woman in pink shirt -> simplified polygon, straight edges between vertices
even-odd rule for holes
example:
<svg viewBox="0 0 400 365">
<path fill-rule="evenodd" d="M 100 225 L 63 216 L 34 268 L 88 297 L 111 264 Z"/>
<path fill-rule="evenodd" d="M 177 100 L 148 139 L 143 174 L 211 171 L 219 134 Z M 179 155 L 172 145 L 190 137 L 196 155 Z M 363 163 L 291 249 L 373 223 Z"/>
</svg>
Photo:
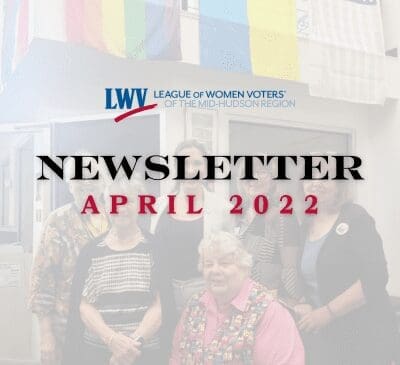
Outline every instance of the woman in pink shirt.
<svg viewBox="0 0 400 365">
<path fill-rule="evenodd" d="M 200 261 L 199 266 L 207 285 L 207 289 L 190 300 L 176 329 L 170 365 L 252 364 L 257 365 L 304 365 L 304 349 L 294 321 L 288 311 L 270 298 L 265 287 L 253 281 L 249 277 L 252 261 L 250 256 L 236 237 L 226 232 L 218 232 L 204 239 L 199 246 Z"/>
</svg>

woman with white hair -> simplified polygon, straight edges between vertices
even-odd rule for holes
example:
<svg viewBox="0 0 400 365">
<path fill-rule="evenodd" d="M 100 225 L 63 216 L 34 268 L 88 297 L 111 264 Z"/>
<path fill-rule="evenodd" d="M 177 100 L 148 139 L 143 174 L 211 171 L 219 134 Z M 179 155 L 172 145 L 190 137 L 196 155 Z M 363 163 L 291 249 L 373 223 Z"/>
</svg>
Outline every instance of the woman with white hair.
<svg viewBox="0 0 400 365">
<path fill-rule="evenodd" d="M 271 300 L 264 287 L 249 278 L 252 262 L 251 257 L 236 237 L 226 232 L 218 232 L 202 240 L 199 247 L 199 267 L 206 283 L 206 290 L 192 297 L 184 311 L 175 333 L 173 349 L 170 365 L 189 364 L 193 365 L 222 364 L 246 364 L 263 365 L 304 364 L 304 349 L 294 321 L 288 311 L 275 301 Z"/>
</svg>

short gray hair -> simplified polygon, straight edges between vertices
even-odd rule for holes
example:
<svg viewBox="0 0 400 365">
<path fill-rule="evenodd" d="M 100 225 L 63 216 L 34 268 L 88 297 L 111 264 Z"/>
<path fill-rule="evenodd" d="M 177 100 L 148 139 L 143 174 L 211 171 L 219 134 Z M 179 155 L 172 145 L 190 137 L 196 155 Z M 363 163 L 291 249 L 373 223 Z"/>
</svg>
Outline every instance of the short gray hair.
<svg viewBox="0 0 400 365">
<path fill-rule="evenodd" d="M 220 250 L 224 254 L 233 254 L 236 262 L 238 266 L 245 269 L 250 270 L 252 266 L 252 257 L 250 253 L 245 249 L 241 241 L 234 235 L 230 233 L 224 231 L 220 231 L 211 234 L 204 238 L 200 243 L 198 248 L 199 256 L 199 263 L 198 267 L 201 272 L 203 269 L 203 256 L 205 249 L 210 248 Z"/>
</svg>

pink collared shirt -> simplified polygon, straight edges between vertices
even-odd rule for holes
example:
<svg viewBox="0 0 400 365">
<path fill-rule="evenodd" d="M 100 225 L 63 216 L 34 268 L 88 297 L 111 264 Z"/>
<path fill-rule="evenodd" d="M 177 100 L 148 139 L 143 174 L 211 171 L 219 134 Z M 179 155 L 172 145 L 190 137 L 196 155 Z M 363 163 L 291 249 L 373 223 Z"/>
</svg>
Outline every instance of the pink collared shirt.
<svg viewBox="0 0 400 365">
<path fill-rule="evenodd" d="M 295 323 L 289 312 L 276 301 L 272 301 L 266 309 L 257 328 L 256 333 L 253 351 L 253 365 L 302 365 L 305 363 L 303 345 Z M 218 327 L 222 324 L 229 314 L 226 312 L 220 312 L 214 299 L 211 293 L 206 291 L 200 299 L 207 309 L 207 313 L 204 343 L 207 345 L 212 341 L 217 332 Z M 248 298 L 254 283 L 251 279 L 246 281 L 238 295 L 231 302 L 232 306 L 241 311 L 245 310 Z M 186 321 L 183 315 L 175 331 L 172 354 L 170 361 L 170 365 L 180 365 L 179 346 L 183 333 L 183 323 Z M 212 362 L 205 362 L 204 365 L 212 365 Z M 230 365 L 240 365 L 236 361 Z"/>
</svg>

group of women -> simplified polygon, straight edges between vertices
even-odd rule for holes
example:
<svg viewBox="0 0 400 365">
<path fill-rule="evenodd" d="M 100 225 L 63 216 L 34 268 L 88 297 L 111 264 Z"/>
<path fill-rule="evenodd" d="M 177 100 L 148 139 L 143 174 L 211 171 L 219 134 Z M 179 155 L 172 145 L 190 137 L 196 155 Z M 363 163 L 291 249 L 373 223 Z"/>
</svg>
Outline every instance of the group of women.
<svg viewBox="0 0 400 365">
<path fill-rule="evenodd" d="M 396 321 L 385 287 L 388 277 L 381 239 L 369 214 L 361 206 L 348 202 L 343 186 L 334 181 L 312 180 L 303 184 L 304 193 L 318 196 L 318 214 L 303 218 L 301 224 L 295 215 L 280 215 L 272 200 L 278 190 L 270 175 L 261 170 L 257 172 L 257 180 L 241 181 L 238 187 L 245 200 L 250 202 L 258 194 L 268 194 L 272 202 L 268 215 L 256 215 L 249 203 L 240 218 L 233 219 L 226 202 L 198 181 L 184 181 L 176 186 L 175 215 L 166 214 L 167 200 L 159 199 L 157 213 L 152 218 L 150 233 L 141 225 L 134 206 L 128 203 L 118 214 L 110 216 L 110 228 L 106 235 L 85 246 L 80 252 L 71 289 L 68 324 L 63 342 L 63 364 L 129 365 L 134 364 L 233 364 L 280 365 L 313 364 L 390 365 L 396 363 L 398 347 Z M 188 170 L 201 171 L 205 149 L 197 141 L 187 141 L 180 144 L 174 154 L 190 156 Z M 107 187 L 110 193 L 134 196 L 142 192 L 140 183 L 120 182 Z M 186 195 L 194 195 L 204 211 L 199 215 L 187 214 Z"/>
</svg>

